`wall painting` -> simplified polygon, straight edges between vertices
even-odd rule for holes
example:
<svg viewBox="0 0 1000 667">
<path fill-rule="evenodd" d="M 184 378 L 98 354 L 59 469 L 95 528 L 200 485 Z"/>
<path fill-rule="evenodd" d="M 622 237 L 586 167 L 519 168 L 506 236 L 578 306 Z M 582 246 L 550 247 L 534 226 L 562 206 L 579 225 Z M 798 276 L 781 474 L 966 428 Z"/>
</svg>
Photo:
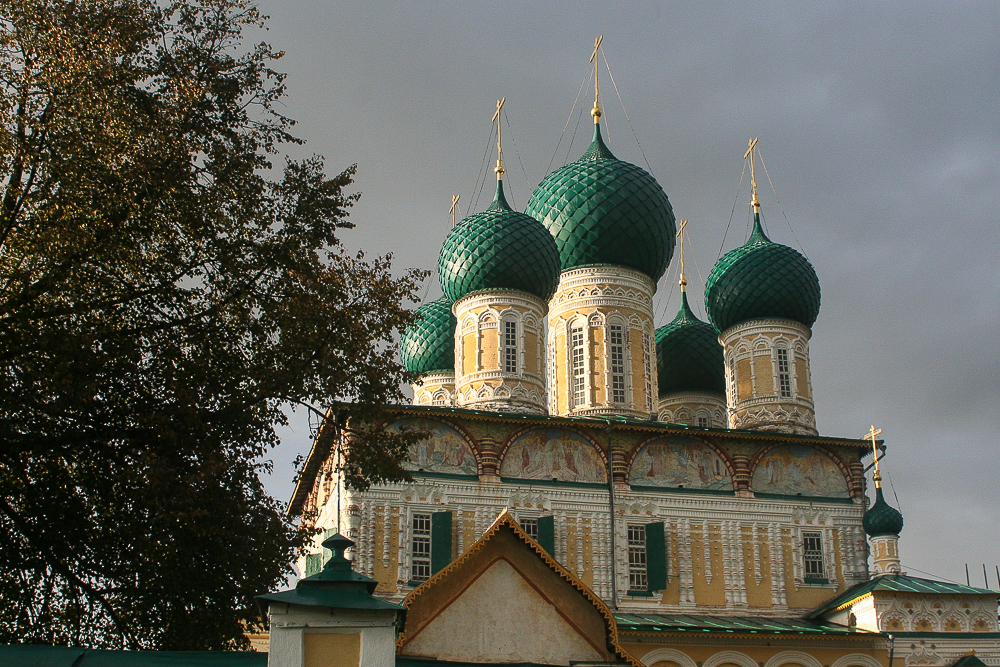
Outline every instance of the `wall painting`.
<svg viewBox="0 0 1000 667">
<path fill-rule="evenodd" d="M 665 487 L 677 487 L 682 486 L 687 489 L 699 489 L 732 491 L 733 487 L 731 475 L 724 461 L 711 447 L 694 439 L 679 437 L 669 437 L 656 440 L 644 446 L 633 461 L 630 471 L 629 481 L 632 486 Z"/>
<path fill-rule="evenodd" d="M 443 473 L 473 475 L 478 474 L 476 457 L 461 433 L 451 427 L 440 422 L 422 418 L 407 418 L 399 420 L 388 426 L 387 430 L 399 432 L 404 428 L 421 431 L 427 431 L 431 433 L 430 437 L 411 446 L 408 461 L 404 461 L 403 467 L 408 470 L 420 470 Z"/>
<path fill-rule="evenodd" d="M 752 488 L 754 492 L 823 497 L 849 498 L 847 482 L 839 467 L 827 456 L 811 447 L 800 445 L 782 445 L 770 451 L 759 460 L 754 470 L 752 480 Z"/>
<path fill-rule="evenodd" d="M 606 475 L 602 457 L 592 444 L 579 434 L 569 430 L 556 428 L 534 430 L 520 436 L 510 445 L 501 464 L 500 474 L 504 477 L 514 478 L 596 483 L 606 483 Z"/>
</svg>

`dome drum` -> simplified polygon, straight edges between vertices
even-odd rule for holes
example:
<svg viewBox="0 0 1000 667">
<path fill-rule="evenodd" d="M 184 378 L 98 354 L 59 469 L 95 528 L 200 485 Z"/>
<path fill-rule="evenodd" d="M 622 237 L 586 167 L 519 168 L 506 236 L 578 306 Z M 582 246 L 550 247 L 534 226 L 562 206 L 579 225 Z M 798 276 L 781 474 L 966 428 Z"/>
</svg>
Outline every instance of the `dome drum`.
<svg viewBox="0 0 1000 667">
<path fill-rule="evenodd" d="M 723 346 L 726 368 L 726 392 L 730 413 L 730 428 L 766 430 L 807 435 L 817 435 L 811 384 L 808 341 L 812 330 L 799 322 L 781 319 L 762 319 L 744 322 L 726 329 L 719 338 Z"/>
</svg>

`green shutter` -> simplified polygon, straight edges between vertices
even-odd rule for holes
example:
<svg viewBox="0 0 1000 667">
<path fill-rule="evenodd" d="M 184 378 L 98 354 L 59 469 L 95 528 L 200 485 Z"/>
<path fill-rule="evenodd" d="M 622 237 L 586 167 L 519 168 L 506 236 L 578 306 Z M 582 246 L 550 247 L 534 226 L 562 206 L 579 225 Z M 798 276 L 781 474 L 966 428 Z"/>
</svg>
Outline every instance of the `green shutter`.
<svg viewBox="0 0 1000 667">
<path fill-rule="evenodd" d="M 332 557 L 333 553 L 331 550 L 322 547 L 321 552 L 322 556 L 321 567 L 327 563 Z M 336 533 L 335 529 L 328 529 L 323 531 L 323 539 L 324 541 Z"/>
<path fill-rule="evenodd" d="M 666 551 L 664 526 L 662 522 L 646 524 L 647 576 L 649 591 L 658 591 L 666 588 Z"/>
<path fill-rule="evenodd" d="M 303 576 L 308 577 L 314 575 L 320 572 L 322 567 L 321 558 L 321 554 L 317 553 L 318 554 L 307 554 L 306 558 L 305 575 Z"/>
<path fill-rule="evenodd" d="M 435 574 L 447 566 L 452 561 L 452 512 L 438 512 L 431 515 L 431 574 Z"/>
<path fill-rule="evenodd" d="M 537 521 L 537 532 L 539 545 L 547 551 L 549 555 L 554 558 L 555 546 L 554 521 L 553 515 L 539 517 Z"/>
</svg>

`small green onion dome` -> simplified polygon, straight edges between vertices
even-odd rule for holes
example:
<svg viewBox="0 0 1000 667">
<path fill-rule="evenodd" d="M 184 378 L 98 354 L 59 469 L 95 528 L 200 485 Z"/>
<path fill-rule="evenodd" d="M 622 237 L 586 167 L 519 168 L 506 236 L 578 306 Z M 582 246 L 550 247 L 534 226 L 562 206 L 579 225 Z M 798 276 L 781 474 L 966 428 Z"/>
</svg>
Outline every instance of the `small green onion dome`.
<svg viewBox="0 0 1000 667">
<path fill-rule="evenodd" d="M 603 142 L 599 124 L 595 124 L 594 140 L 582 158 L 553 171 L 538 186 L 527 204 L 526 213 L 540 220 L 555 238 L 563 271 L 589 265 L 616 265 L 642 271 L 656 282 L 665 272 L 673 253 L 675 242 L 675 218 L 666 194 L 653 177 L 640 167 L 617 159 Z"/>
<path fill-rule="evenodd" d="M 700 320 L 694 315 L 688 304 L 686 292 L 682 292 L 682 304 L 676 317 L 668 324 L 655 330 L 658 371 L 658 390 L 660 396 L 680 392 L 695 391 L 725 394 L 725 366 L 722 346 L 718 341 L 718 333 L 711 325 Z"/>
<path fill-rule="evenodd" d="M 720 332 L 744 321 L 765 318 L 778 318 L 792 320 L 810 327 L 815 323 L 820 307 L 820 285 L 814 268 L 804 256 L 792 248 L 771 242 L 762 230 L 759 214 L 755 214 L 754 230 L 746 244 L 729 252 L 718 261 L 708 278 L 705 296 L 706 308 L 711 321 Z"/>
<path fill-rule="evenodd" d="M 454 372 L 455 349 L 454 342 L 457 321 L 452 312 L 451 302 L 444 296 L 436 300 L 425 304 L 416 309 L 414 323 L 407 327 L 400 339 L 400 357 L 407 370 L 417 375 L 423 375 L 436 372 Z"/>
<path fill-rule="evenodd" d="M 871 537 L 899 535 L 903 527 L 903 517 L 901 513 L 886 502 L 881 487 L 876 489 L 876 501 L 866 512 L 863 519 L 863 527 L 866 533 Z"/>
<path fill-rule="evenodd" d="M 471 293 L 486 290 L 506 289 L 527 292 L 547 301 L 556 290 L 559 278 L 559 256 L 554 240 L 547 230 L 533 217 L 512 210 L 505 199 L 502 182 L 498 180 L 495 199 L 486 211 L 468 216 L 453 228 L 446 237 L 439 256 L 438 271 L 441 284 L 446 295 L 454 302 Z"/>
</svg>

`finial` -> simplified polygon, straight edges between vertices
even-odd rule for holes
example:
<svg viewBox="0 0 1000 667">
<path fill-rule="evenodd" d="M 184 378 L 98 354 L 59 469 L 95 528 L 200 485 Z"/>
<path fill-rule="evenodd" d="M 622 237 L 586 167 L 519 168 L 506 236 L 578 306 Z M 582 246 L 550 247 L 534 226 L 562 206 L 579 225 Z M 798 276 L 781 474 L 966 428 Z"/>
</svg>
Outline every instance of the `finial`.
<svg viewBox="0 0 1000 667">
<path fill-rule="evenodd" d="M 497 122 L 498 150 L 498 155 L 497 164 L 495 170 L 498 180 L 502 180 L 502 177 L 505 170 L 503 166 L 502 153 L 501 128 L 502 124 L 501 119 L 501 111 L 506 99 L 504 95 L 503 99 L 497 100 L 497 107 L 494 115 L 493 120 Z"/>
<path fill-rule="evenodd" d="M 601 43 L 603 39 L 603 34 L 595 39 L 595 43 L 593 52 L 590 58 L 590 62 L 594 63 L 595 71 L 595 97 L 594 106 L 591 113 L 594 119 L 595 124 L 597 124 L 602 114 L 599 103 L 599 84 L 598 79 L 599 61 L 598 56 Z"/>
<path fill-rule="evenodd" d="M 876 436 L 882 433 L 882 429 L 875 429 L 874 425 L 872 425 L 868 433 L 863 437 L 871 439 L 874 459 L 874 471 L 873 480 L 875 483 L 877 489 L 881 487 L 881 477 L 879 469 L 879 460 L 876 440 Z"/>
<path fill-rule="evenodd" d="M 679 284 L 682 293 L 686 292 L 686 287 L 687 283 L 685 275 L 684 242 L 684 231 L 688 221 L 687 219 L 682 219 L 679 224 L 676 236 L 678 237 L 680 246 L 680 275 Z"/>
<path fill-rule="evenodd" d="M 748 141 L 749 147 L 745 155 L 745 159 L 749 158 L 750 162 L 751 172 L 752 198 L 751 204 L 753 205 L 755 214 L 759 214 L 760 209 L 760 205 L 757 193 L 757 186 L 755 178 L 755 164 L 753 154 L 754 149 L 758 141 L 758 138 L 754 138 Z"/>
<path fill-rule="evenodd" d="M 451 225 L 453 229 L 456 225 L 457 205 L 461 195 L 453 195 L 452 199 L 452 203 L 450 208 L 449 213 L 451 217 Z"/>
</svg>

